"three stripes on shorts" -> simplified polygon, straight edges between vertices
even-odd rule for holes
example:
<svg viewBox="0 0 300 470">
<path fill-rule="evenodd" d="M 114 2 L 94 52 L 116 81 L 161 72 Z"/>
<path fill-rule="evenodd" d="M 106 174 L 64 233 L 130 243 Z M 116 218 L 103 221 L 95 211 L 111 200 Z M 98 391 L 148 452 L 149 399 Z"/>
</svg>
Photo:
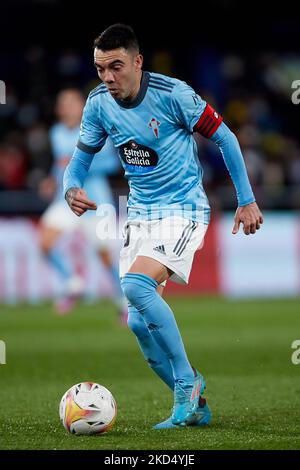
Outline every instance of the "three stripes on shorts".
<svg viewBox="0 0 300 470">
<path fill-rule="evenodd" d="M 193 232 L 197 227 L 197 222 L 193 221 L 189 221 L 188 225 L 185 227 L 183 231 L 181 236 L 177 242 L 173 250 L 173 251 L 178 257 L 182 254 L 191 238 Z"/>
</svg>

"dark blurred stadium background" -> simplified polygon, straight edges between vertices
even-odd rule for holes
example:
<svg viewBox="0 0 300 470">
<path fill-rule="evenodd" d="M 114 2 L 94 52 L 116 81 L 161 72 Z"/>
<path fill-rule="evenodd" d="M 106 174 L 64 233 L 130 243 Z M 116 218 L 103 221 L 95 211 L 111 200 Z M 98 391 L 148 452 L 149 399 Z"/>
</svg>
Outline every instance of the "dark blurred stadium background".
<svg viewBox="0 0 300 470">
<path fill-rule="evenodd" d="M 238 136 L 258 203 L 265 214 L 265 227 L 253 239 L 230 235 L 235 199 L 233 187 L 217 147 L 202 138 L 198 139 L 199 153 L 205 172 L 204 182 L 212 207 L 213 219 L 204 251 L 198 254 L 189 291 L 221 293 L 232 295 L 297 295 L 300 291 L 300 175 L 299 106 L 292 103 L 292 82 L 300 79 L 299 24 L 291 9 L 288 15 L 271 10 L 266 12 L 256 5 L 242 7 L 231 1 L 210 1 L 209 8 L 200 2 L 190 5 L 188 10 L 164 4 L 163 11 L 159 2 L 149 2 L 141 8 L 96 4 L 89 1 L 79 4 L 54 0 L 12 1 L 1 4 L 1 26 L 0 79 L 6 83 L 6 105 L 0 105 L 0 263 L 0 299 L 11 302 L 21 299 L 39 300 L 58 288 L 58 281 L 51 277 L 51 287 L 39 286 L 41 269 L 44 277 L 53 276 L 42 263 L 36 248 L 38 218 L 49 202 L 42 199 L 38 190 L 40 181 L 48 174 L 52 160 L 47 130 L 54 122 L 54 104 L 57 93 L 66 86 L 77 86 L 87 94 L 98 83 L 92 59 L 92 45 L 94 37 L 112 22 L 125 22 L 134 26 L 145 58 L 145 69 L 167 74 L 185 80 L 223 115 L 225 121 Z M 116 197 L 127 192 L 127 185 L 121 173 L 110 178 Z"/>
</svg>

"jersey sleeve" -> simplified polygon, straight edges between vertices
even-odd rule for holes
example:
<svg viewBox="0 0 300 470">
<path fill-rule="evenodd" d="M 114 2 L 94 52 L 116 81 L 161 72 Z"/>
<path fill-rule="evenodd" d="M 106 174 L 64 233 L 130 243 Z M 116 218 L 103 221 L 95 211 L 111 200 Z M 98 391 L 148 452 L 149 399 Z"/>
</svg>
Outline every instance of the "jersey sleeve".
<svg viewBox="0 0 300 470">
<path fill-rule="evenodd" d="M 86 104 L 84 108 L 83 113 L 80 129 L 79 138 L 77 145 L 78 148 L 84 152 L 94 154 L 100 151 L 104 144 L 108 135 L 101 124 L 99 114 L 99 108 L 97 105 L 97 100 L 94 98 L 88 97 Z"/>
<path fill-rule="evenodd" d="M 222 117 L 204 100 L 189 86 L 185 82 L 181 82 L 173 91 L 173 111 L 178 123 L 185 126 L 190 132 L 197 132 L 207 138 L 211 138 L 222 122 Z"/>
<path fill-rule="evenodd" d="M 223 121 L 212 137 L 211 140 L 217 144 L 220 150 L 229 173 L 235 187 L 239 206 L 244 206 L 256 201 L 249 181 L 244 160 L 237 138 Z"/>
<path fill-rule="evenodd" d="M 198 121 L 194 127 L 194 131 L 197 132 L 205 137 L 210 139 L 215 133 L 217 131 L 223 120 L 220 114 L 215 111 L 213 107 L 206 103 L 206 106 Z"/>
<path fill-rule="evenodd" d="M 172 109 L 173 115 L 177 124 L 183 126 L 188 130 L 192 132 L 201 115 L 204 111 L 206 106 L 206 102 L 188 85 L 184 82 L 180 82 L 179 84 L 174 87 L 171 97 L 172 101 Z"/>
</svg>

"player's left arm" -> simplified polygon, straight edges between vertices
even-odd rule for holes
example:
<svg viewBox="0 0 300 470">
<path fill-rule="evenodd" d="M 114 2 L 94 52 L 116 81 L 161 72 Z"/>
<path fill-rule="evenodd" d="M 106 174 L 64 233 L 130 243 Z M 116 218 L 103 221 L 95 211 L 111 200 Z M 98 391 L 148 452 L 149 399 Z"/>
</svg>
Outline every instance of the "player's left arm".
<svg viewBox="0 0 300 470">
<path fill-rule="evenodd" d="M 263 222 L 262 215 L 256 203 L 247 173 L 245 164 L 237 138 L 225 124 L 221 116 L 208 104 L 197 95 L 193 89 L 184 82 L 179 82 L 172 91 L 171 102 L 172 115 L 178 125 L 183 125 L 190 132 L 197 132 L 213 141 L 218 145 L 236 190 L 238 202 L 238 207 L 236 212 L 234 221 L 233 234 L 238 232 L 240 224 L 243 223 L 243 229 L 245 234 L 255 233 Z"/>
<path fill-rule="evenodd" d="M 238 233 L 241 222 L 243 225 L 243 230 L 246 235 L 253 234 L 258 230 L 263 222 L 263 218 L 261 212 L 256 203 L 255 199 L 248 176 L 244 160 L 239 143 L 235 135 L 222 120 L 222 118 L 211 106 L 207 104 L 200 118 L 194 126 L 194 131 L 198 132 L 202 135 L 208 138 L 217 144 L 222 155 L 227 168 L 236 190 L 238 205 L 235 215 L 234 222 L 234 226 L 232 232 L 234 234 Z"/>
<path fill-rule="evenodd" d="M 239 143 L 234 133 L 222 122 L 216 132 L 209 138 L 218 145 L 230 175 L 235 187 L 238 201 L 238 207 L 235 214 L 234 220 L 234 224 L 232 232 L 234 234 L 238 233 L 241 222 L 243 225 L 243 230 L 246 235 L 253 234 L 260 229 L 260 226 L 263 222 L 263 216 L 256 202 L 249 180 L 244 160 Z"/>
</svg>

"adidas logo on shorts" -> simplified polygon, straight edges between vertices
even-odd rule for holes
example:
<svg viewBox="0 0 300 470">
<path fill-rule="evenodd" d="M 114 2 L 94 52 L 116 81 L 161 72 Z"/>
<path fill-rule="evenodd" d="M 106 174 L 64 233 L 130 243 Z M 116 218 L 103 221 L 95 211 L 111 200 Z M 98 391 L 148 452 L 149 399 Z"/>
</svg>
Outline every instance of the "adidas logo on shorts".
<svg viewBox="0 0 300 470">
<path fill-rule="evenodd" d="M 164 255 L 166 254 L 164 245 L 160 245 L 160 246 L 153 248 L 153 250 L 158 251 L 160 253 L 164 254 Z"/>
</svg>

